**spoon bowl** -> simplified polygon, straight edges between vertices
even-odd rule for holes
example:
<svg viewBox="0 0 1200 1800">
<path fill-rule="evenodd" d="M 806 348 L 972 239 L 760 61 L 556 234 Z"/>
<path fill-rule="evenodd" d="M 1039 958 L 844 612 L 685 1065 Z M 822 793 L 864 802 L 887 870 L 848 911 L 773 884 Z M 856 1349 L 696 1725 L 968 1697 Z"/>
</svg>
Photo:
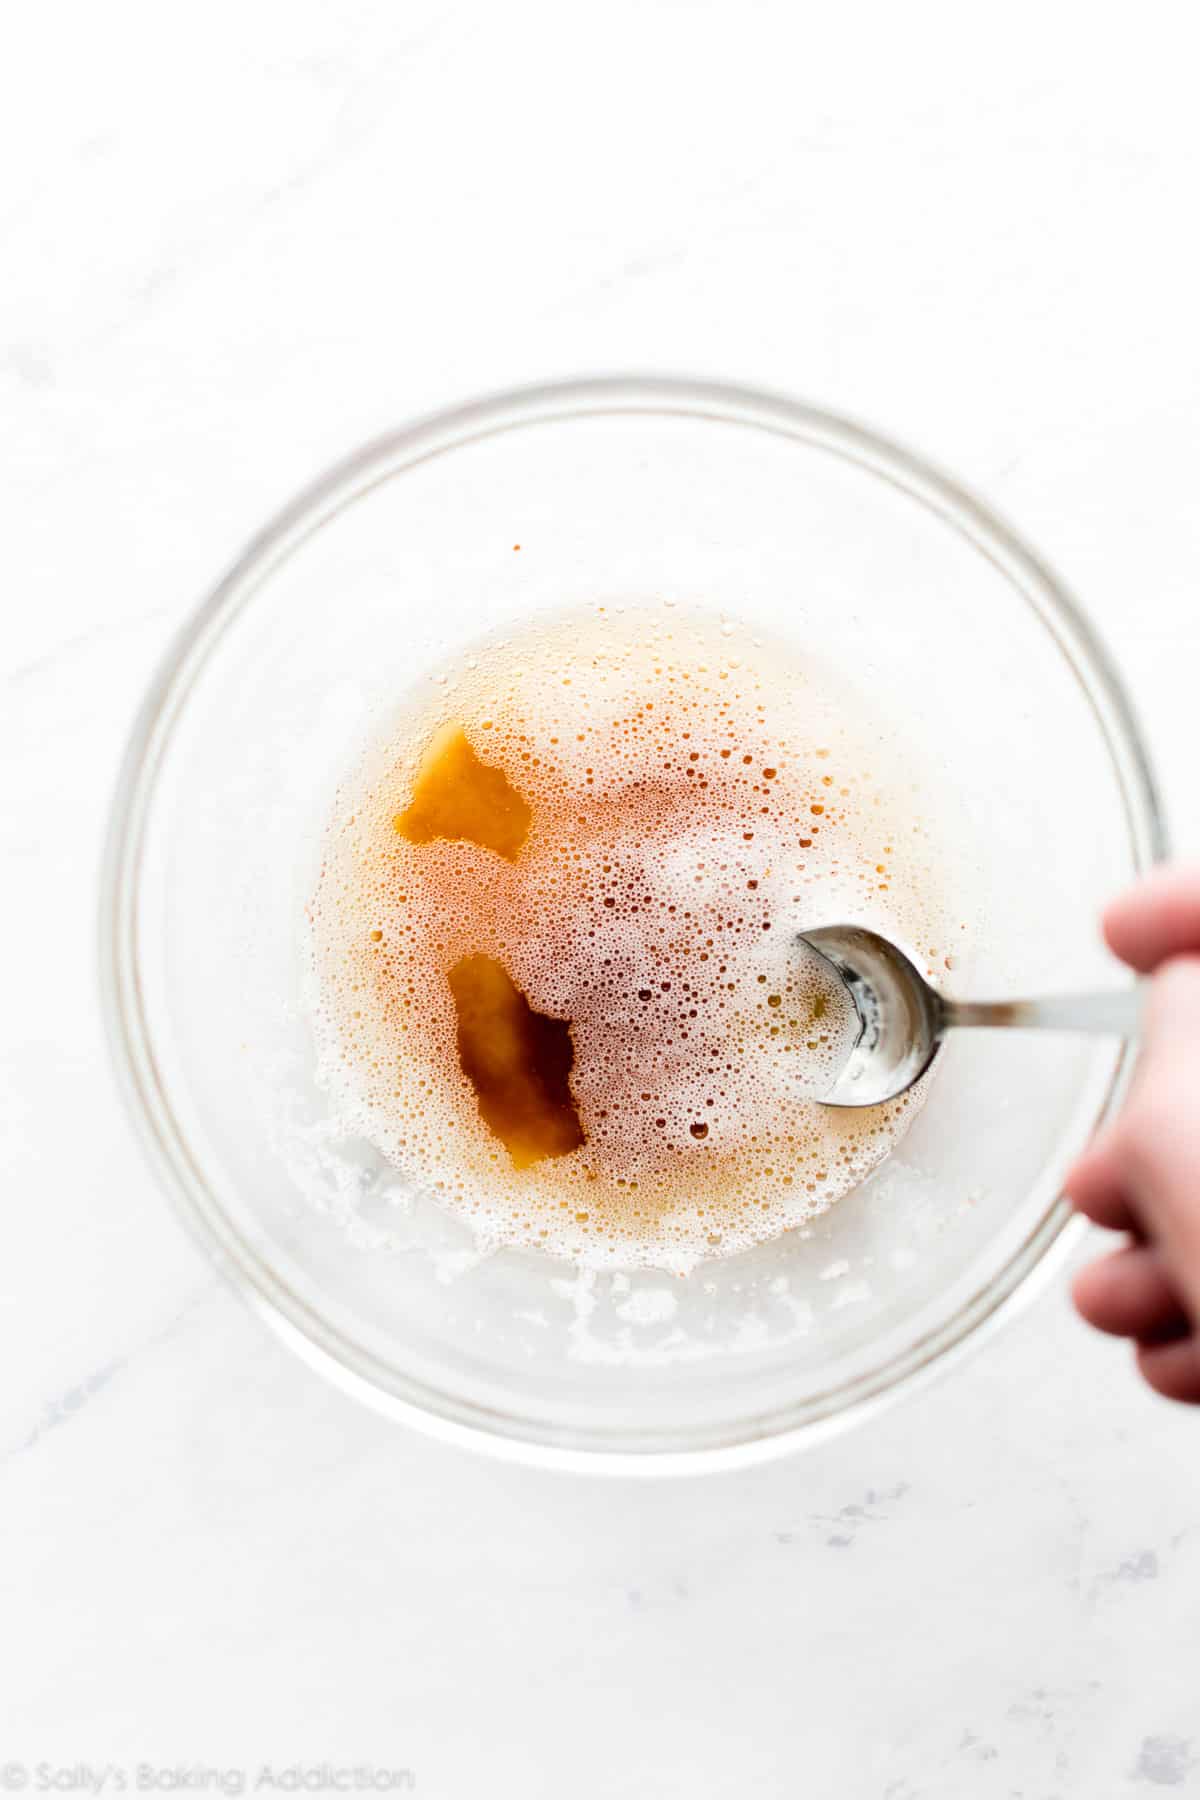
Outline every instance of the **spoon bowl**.
<svg viewBox="0 0 1200 1800">
<path fill-rule="evenodd" d="M 803 941 L 833 967 L 852 1001 L 860 1025 L 857 1037 L 831 1088 L 820 1097 L 825 1104 L 842 1107 L 878 1105 L 906 1091 L 927 1071 L 940 1046 L 944 1025 L 944 1002 L 902 950 L 878 933 L 861 926 L 835 925 L 803 933 Z"/>
<path fill-rule="evenodd" d="M 1022 1028 L 1137 1037 L 1140 1027 L 1143 996 L 1140 986 L 1098 994 L 1065 995 L 1035 1000 L 961 1002 L 942 997 L 901 949 L 880 933 L 859 925 L 836 924 L 801 933 L 801 940 L 835 970 L 853 1005 L 860 1025 L 849 1054 L 820 1102 L 835 1107 L 859 1107 L 883 1104 L 910 1089 L 930 1067 L 949 1028 Z"/>
</svg>

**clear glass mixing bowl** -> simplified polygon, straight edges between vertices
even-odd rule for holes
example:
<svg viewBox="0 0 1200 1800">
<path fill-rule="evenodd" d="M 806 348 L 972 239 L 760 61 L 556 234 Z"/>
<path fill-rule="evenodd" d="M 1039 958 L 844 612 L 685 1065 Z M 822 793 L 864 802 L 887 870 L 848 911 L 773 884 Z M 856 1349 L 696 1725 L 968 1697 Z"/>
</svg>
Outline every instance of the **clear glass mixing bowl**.
<svg viewBox="0 0 1200 1800">
<path fill-rule="evenodd" d="M 116 1067 L 144 1145 L 189 1224 L 294 1349 L 349 1390 L 400 1420 L 542 1462 L 627 1471 L 725 1465 L 805 1442 L 870 1411 L 995 1321 L 1063 1242 L 1062 1170 L 1119 1094 L 1129 1056 L 1118 1044 L 990 1035 L 950 1043 L 926 1104 L 896 1155 L 811 1228 L 677 1279 L 650 1272 L 588 1276 L 531 1251 L 477 1255 L 465 1227 L 404 1188 L 368 1144 L 345 1138 L 316 1087 L 300 989 L 299 923 L 333 789 L 372 724 L 422 672 L 498 625 L 585 602 L 674 596 L 793 637 L 868 688 L 977 816 L 986 925 L 969 977 L 978 994 L 1084 987 L 1120 978 L 1097 943 L 1097 907 L 1163 849 L 1163 830 L 1143 743 L 1119 681 L 1094 633 L 1051 571 L 982 505 L 903 450 L 848 422 L 783 399 L 702 383 L 612 378 L 503 394 L 402 429 L 351 457 L 264 529 L 183 630 L 151 686 L 134 731 L 114 804 L 104 886 L 102 968 Z"/>
</svg>

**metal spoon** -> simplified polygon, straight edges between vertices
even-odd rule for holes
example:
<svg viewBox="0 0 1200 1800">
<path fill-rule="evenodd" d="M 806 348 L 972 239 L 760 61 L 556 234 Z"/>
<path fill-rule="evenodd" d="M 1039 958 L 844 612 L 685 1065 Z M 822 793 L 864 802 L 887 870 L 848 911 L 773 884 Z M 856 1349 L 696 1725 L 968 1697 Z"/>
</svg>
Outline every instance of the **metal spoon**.
<svg viewBox="0 0 1200 1800">
<path fill-rule="evenodd" d="M 948 1029 L 965 1027 L 1043 1029 L 1134 1038 L 1139 1034 L 1143 998 L 1140 986 L 1098 994 L 1066 995 L 1036 1000 L 964 1002 L 947 999 L 936 991 L 902 951 L 880 934 L 861 926 L 833 925 L 802 933 L 800 938 L 833 967 L 849 995 L 861 1026 L 853 1047 L 829 1090 L 819 1097 L 824 1104 L 842 1107 L 875 1105 L 893 1099 L 911 1087 L 930 1066 Z"/>
</svg>

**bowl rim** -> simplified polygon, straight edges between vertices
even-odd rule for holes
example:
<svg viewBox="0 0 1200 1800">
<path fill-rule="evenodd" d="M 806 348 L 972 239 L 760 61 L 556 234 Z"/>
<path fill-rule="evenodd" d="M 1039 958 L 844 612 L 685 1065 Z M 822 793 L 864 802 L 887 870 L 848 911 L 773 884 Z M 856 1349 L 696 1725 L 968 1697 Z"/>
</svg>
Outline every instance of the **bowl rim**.
<svg viewBox="0 0 1200 1800">
<path fill-rule="evenodd" d="M 385 481 L 426 460 L 516 428 L 608 414 L 664 415 L 749 426 L 823 450 L 898 488 L 970 542 L 1022 595 L 1059 648 L 1091 708 L 1115 772 L 1135 871 L 1167 854 L 1166 826 L 1145 740 L 1126 689 L 1097 631 L 1053 569 L 981 499 L 906 447 L 850 419 L 785 396 L 711 380 L 649 374 L 612 374 L 562 380 L 502 391 L 421 418 L 375 438 L 325 471 L 260 530 L 178 630 L 162 656 L 132 724 L 111 804 L 101 875 L 99 949 L 102 1009 L 118 1086 L 145 1155 L 194 1238 L 290 1347 L 325 1377 L 382 1413 L 440 1438 L 543 1467 L 613 1474 L 691 1473 L 740 1467 L 822 1441 L 945 1371 L 1009 1317 L 1068 1256 L 1082 1226 L 1061 1196 L 1053 1201 L 994 1276 L 883 1369 L 872 1369 L 765 1417 L 689 1431 L 682 1441 L 642 1443 L 619 1431 L 557 1428 L 447 1393 L 397 1373 L 321 1317 L 243 1237 L 222 1209 L 174 1113 L 156 1058 L 143 1000 L 136 929 L 146 821 L 175 722 L 217 641 L 273 571 L 333 517 Z M 1126 1044 L 1099 1108 L 1097 1124 L 1114 1110 L 1129 1079 L 1135 1052 Z"/>
</svg>

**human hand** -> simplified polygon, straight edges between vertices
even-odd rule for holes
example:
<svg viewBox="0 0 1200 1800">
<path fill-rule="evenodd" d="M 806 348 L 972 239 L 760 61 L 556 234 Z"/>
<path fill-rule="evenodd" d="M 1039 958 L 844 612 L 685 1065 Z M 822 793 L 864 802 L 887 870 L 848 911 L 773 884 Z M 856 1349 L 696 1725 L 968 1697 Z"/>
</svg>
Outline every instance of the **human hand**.
<svg viewBox="0 0 1200 1800">
<path fill-rule="evenodd" d="M 1153 1389 L 1174 1400 L 1200 1404 L 1200 870 L 1158 870 L 1110 907 L 1104 918 L 1104 934 L 1115 953 L 1140 973 L 1152 976 L 1141 1057 L 1124 1110 L 1069 1172 L 1065 1186 L 1074 1207 L 1102 1226 L 1129 1234 L 1126 1246 L 1085 1267 L 1073 1281 L 1073 1298 L 1082 1317 L 1099 1330 L 1134 1340 L 1140 1372 Z"/>
</svg>

